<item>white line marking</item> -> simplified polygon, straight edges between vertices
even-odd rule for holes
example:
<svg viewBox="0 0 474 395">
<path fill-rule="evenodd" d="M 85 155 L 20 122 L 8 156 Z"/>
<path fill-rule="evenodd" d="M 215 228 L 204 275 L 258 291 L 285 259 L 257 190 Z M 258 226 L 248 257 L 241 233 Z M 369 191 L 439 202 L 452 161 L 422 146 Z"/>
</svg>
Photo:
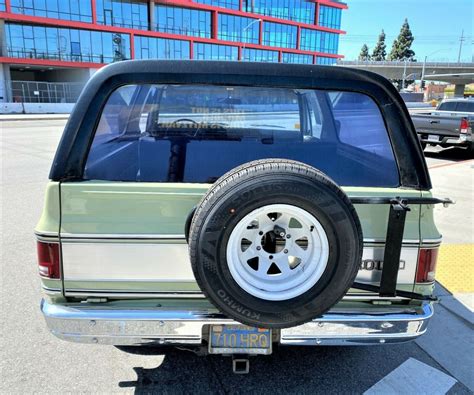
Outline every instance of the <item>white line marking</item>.
<svg viewBox="0 0 474 395">
<path fill-rule="evenodd" d="M 445 395 L 449 390 L 457 381 L 453 378 L 437 369 L 423 363 L 413 358 L 410 358 L 366 391 L 363 395 L 376 395 L 381 394 L 385 395 L 400 394 L 415 394 L 420 395 L 424 394 L 435 395 Z"/>
</svg>

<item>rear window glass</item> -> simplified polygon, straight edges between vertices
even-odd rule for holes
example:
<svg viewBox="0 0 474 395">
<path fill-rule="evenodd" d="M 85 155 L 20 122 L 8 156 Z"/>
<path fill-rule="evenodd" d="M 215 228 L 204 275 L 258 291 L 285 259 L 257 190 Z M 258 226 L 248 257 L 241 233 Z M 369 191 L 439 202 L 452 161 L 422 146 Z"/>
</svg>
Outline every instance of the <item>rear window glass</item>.
<svg viewBox="0 0 474 395">
<path fill-rule="evenodd" d="M 457 105 L 456 110 L 460 112 L 470 112 L 474 113 L 474 101 L 466 101 L 462 102 L 458 102 Z"/>
<path fill-rule="evenodd" d="M 441 103 L 438 109 L 441 111 L 456 111 L 456 109 L 457 103 L 455 102 L 443 102 L 445 103 Z"/>
<path fill-rule="evenodd" d="M 343 186 L 370 186 L 391 187 L 399 185 L 399 175 L 383 119 L 377 106 L 371 98 L 363 94 L 347 92 L 332 92 L 302 89 L 201 85 L 127 85 L 113 92 L 103 110 L 88 157 L 84 175 L 84 179 L 122 181 L 212 183 L 226 172 L 243 163 L 253 160 L 269 158 L 281 158 L 297 160 L 318 168 Z"/>
</svg>

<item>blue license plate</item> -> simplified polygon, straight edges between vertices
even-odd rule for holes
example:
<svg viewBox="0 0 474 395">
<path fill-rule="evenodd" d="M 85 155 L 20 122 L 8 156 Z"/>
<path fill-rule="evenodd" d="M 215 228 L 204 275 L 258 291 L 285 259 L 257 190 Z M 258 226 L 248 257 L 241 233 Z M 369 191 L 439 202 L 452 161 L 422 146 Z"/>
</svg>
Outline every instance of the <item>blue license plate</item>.
<svg viewBox="0 0 474 395">
<path fill-rule="evenodd" d="M 211 325 L 210 330 L 209 353 L 214 354 L 271 354 L 272 346 L 272 337 L 270 329 L 256 328 L 243 325 Z"/>
</svg>

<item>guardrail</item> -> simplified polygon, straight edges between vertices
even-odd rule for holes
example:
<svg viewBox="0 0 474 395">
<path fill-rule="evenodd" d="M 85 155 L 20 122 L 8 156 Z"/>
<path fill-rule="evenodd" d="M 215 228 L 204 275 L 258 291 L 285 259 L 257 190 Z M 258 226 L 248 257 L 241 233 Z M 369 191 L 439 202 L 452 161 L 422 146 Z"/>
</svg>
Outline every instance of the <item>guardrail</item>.
<svg viewBox="0 0 474 395">
<path fill-rule="evenodd" d="M 339 65 L 350 65 L 373 66 L 381 66 L 404 67 L 406 63 L 406 65 L 410 67 L 423 67 L 424 62 L 420 61 L 419 62 L 413 61 L 362 61 L 358 60 L 352 61 L 342 61 L 340 60 L 336 63 Z M 450 68 L 448 67 L 457 68 L 474 68 L 474 62 L 435 62 L 426 62 L 424 67 L 435 68 Z"/>
</svg>

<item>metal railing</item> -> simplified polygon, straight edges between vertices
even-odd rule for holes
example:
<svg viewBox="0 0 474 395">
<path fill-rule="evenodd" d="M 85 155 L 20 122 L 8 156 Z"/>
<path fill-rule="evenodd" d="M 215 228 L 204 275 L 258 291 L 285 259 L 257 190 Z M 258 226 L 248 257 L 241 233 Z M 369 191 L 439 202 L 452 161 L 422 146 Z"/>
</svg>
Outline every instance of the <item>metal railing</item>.
<svg viewBox="0 0 474 395">
<path fill-rule="evenodd" d="M 405 63 L 410 67 L 423 67 L 423 61 L 414 62 L 406 61 L 370 61 L 356 60 L 352 61 L 340 60 L 337 63 L 340 65 L 351 65 L 374 66 L 387 66 L 404 67 Z M 435 62 L 426 62 L 424 67 L 437 68 L 474 68 L 474 62 Z"/>
<path fill-rule="evenodd" d="M 109 63 L 117 61 L 125 60 L 128 58 L 119 51 L 115 51 L 114 55 L 94 54 L 73 54 L 62 51 L 42 51 L 35 49 L 29 49 L 10 47 L 12 48 L 8 48 L 8 56 L 16 58 L 36 59 L 47 60 L 54 60 L 76 62 L 101 63 Z"/>
<path fill-rule="evenodd" d="M 51 82 L 29 81 L 24 81 L 12 80 L 11 84 L 13 101 L 20 103 L 75 103 L 77 100 L 84 85 L 83 83 L 67 82 Z"/>
</svg>

